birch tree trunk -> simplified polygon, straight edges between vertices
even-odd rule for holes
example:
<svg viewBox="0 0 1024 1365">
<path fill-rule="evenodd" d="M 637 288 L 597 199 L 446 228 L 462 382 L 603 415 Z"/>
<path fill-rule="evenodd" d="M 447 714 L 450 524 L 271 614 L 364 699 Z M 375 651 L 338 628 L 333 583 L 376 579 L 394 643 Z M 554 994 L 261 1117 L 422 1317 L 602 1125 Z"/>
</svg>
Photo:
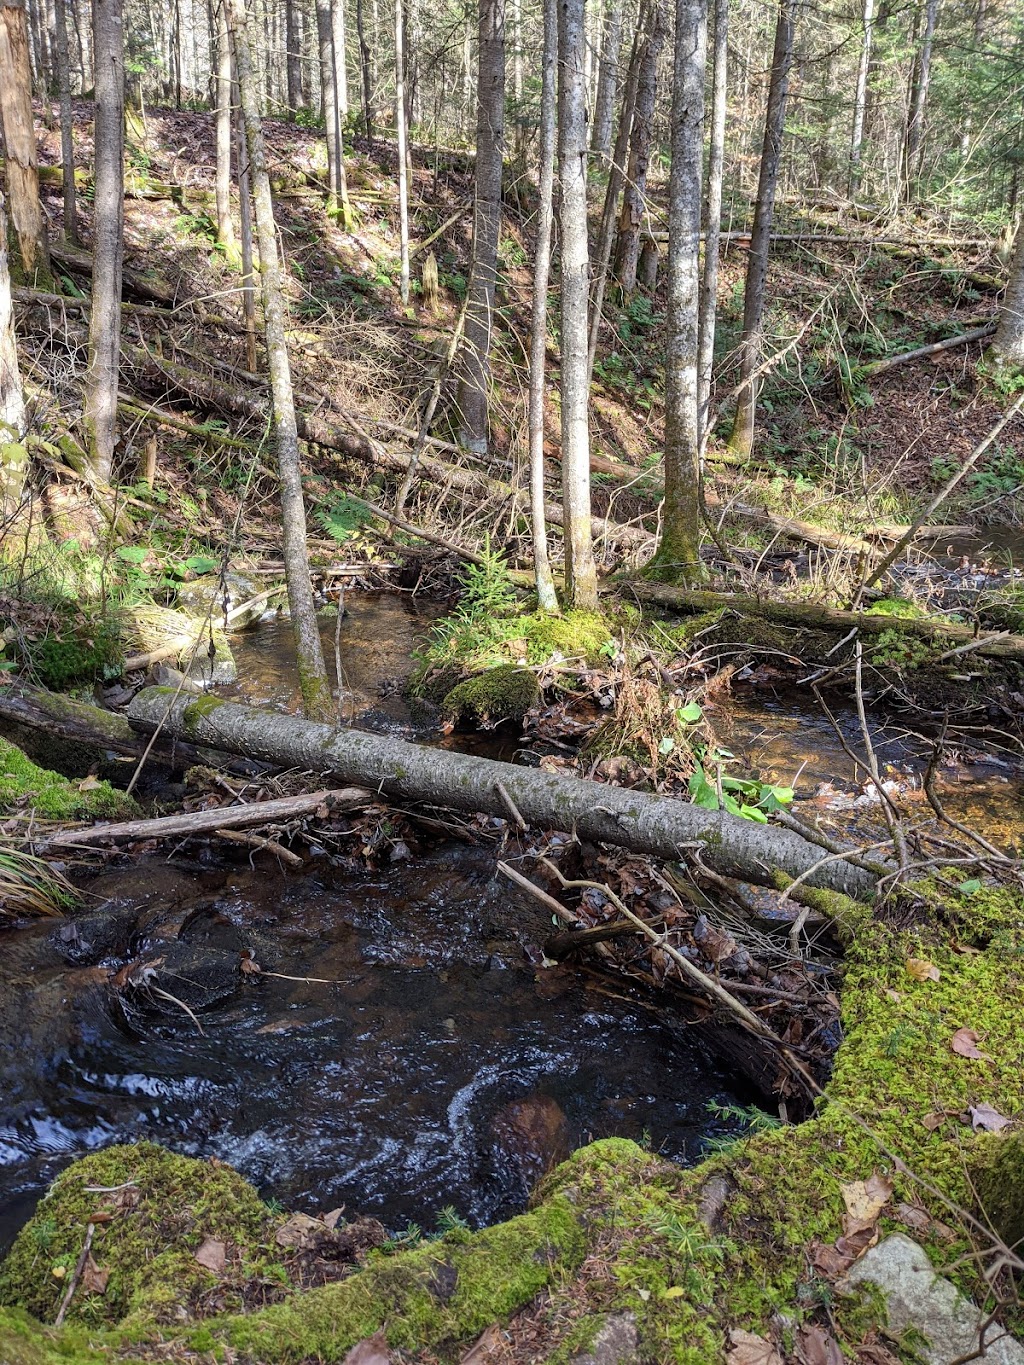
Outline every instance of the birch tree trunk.
<svg viewBox="0 0 1024 1365">
<path fill-rule="evenodd" d="M 476 149 L 472 263 L 468 288 L 464 341 L 457 401 L 460 415 L 460 440 L 467 449 L 479 454 L 486 453 L 488 432 L 487 415 L 490 374 L 490 354 L 500 226 L 504 144 L 505 66 L 505 0 L 479 0 Z"/>
<path fill-rule="evenodd" d="M 863 32 L 856 84 L 849 167 L 848 192 L 851 198 L 855 197 L 860 184 L 868 79 L 871 63 L 873 40 L 874 0 L 863 0 L 862 21 Z"/>
<path fill-rule="evenodd" d="M 76 189 L 74 175 L 74 148 L 68 32 L 67 23 L 66 0 L 55 0 L 55 42 L 57 61 L 57 71 L 60 106 L 61 158 L 63 173 L 64 234 L 67 241 L 74 245 L 78 245 L 78 234 Z"/>
<path fill-rule="evenodd" d="M 1000 310 L 998 327 L 990 347 L 990 357 L 998 367 L 1012 369 L 1024 368 L 1024 231 L 1019 231 L 1010 278 Z"/>
<path fill-rule="evenodd" d="M 286 336 L 286 312 L 283 271 L 280 262 L 265 149 L 249 55 L 244 0 L 230 0 L 229 21 L 231 25 L 242 114 L 245 128 L 259 248 L 264 322 L 282 503 L 282 545 L 303 706 L 308 719 L 325 720 L 333 714 L 333 705 L 310 584 L 305 511 L 302 492 L 298 436 Z"/>
<path fill-rule="evenodd" d="M 676 0 L 672 116 L 666 335 L 665 464 L 665 498 L 660 542 L 647 571 L 651 576 L 680 583 L 693 583 L 700 575 L 700 420 L 698 386 L 701 194 L 707 14 L 707 0 Z"/>
<path fill-rule="evenodd" d="M 537 216 L 537 237 L 533 281 L 532 322 L 530 353 L 529 432 L 531 513 L 535 580 L 540 611 L 555 613 L 559 609 L 549 561 L 545 507 L 545 477 L 544 454 L 545 367 L 547 334 L 547 306 L 553 221 L 554 144 L 555 140 L 555 75 L 558 39 L 558 0 L 543 0 L 543 32 L 542 77 L 539 135 L 539 186 Z"/>
<path fill-rule="evenodd" d="M 7 222 L 3 192 L 0 190 L 0 515 L 7 518 L 21 501 L 27 466 L 27 453 L 23 440 L 26 428 L 26 415 L 16 347 L 7 242 Z"/>
<path fill-rule="evenodd" d="M 215 120 L 216 150 L 216 173 L 215 190 L 218 233 L 218 241 L 228 262 L 235 266 L 240 265 L 240 252 L 235 236 L 230 194 L 231 184 L 232 114 L 231 105 L 232 83 L 230 34 L 224 4 L 221 0 L 217 13 L 216 109 Z"/>
<path fill-rule="evenodd" d="M 333 65 L 336 112 L 336 121 L 338 129 L 339 166 L 344 177 L 344 144 L 342 138 L 344 127 L 349 111 L 347 63 L 347 46 L 345 0 L 331 0 Z"/>
<path fill-rule="evenodd" d="M 93 0 L 93 38 L 95 93 L 94 151 L 95 185 L 92 237 L 93 257 L 92 290 L 87 372 L 85 378 L 84 424 L 87 432 L 91 470 L 100 483 L 110 482 L 115 444 L 120 355 L 120 314 L 123 258 L 124 183 L 124 38 L 121 0 Z"/>
<path fill-rule="evenodd" d="M 32 76 L 28 26 L 25 0 L 4 0 L 0 5 L 0 114 L 6 151 L 6 176 L 10 216 L 17 237 L 21 262 L 27 282 L 48 291 L 52 284 L 50 269 L 46 225 L 39 192 L 38 161 L 32 105 Z"/>
<path fill-rule="evenodd" d="M 917 192 L 923 149 L 924 117 L 930 82 L 933 41 L 940 0 L 925 0 L 924 17 L 924 30 L 915 64 L 906 136 L 904 164 L 904 197 L 908 202 Z"/>
<path fill-rule="evenodd" d="M 343 12 L 342 0 L 315 0 L 321 80 L 322 102 L 327 144 L 329 193 L 327 207 L 329 213 L 340 218 L 346 230 L 351 229 L 351 216 L 344 159 L 343 115 L 341 110 L 342 94 L 339 74 L 344 62 L 344 50 L 343 45 L 339 56 L 337 41 L 339 27 L 343 30 L 343 19 L 339 26 L 338 15 Z"/>
<path fill-rule="evenodd" d="M 729 444 L 739 455 L 748 456 L 752 450 L 759 385 L 754 375 L 761 358 L 764 304 L 771 231 L 781 158 L 789 77 L 793 58 L 797 0 L 780 0 L 775 36 L 757 193 L 745 285 L 740 374 L 741 387 Z"/>
<path fill-rule="evenodd" d="M 365 133 L 368 140 L 372 140 L 373 134 L 372 85 L 371 53 L 366 38 L 364 16 L 364 0 L 356 0 L 356 24 L 360 61 L 360 70 L 362 87 L 363 119 Z"/>
<path fill-rule="evenodd" d="M 408 188 L 409 172 L 407 149 L 407 116 L 405 82 L 404 19 L 404 0 L 395 0 L 395 62 L 396 82 L 395 115 L 397 141 L 400 241 L 400 294 L 403 307 L 408 306 L 410 287 L 409 200 Z"/>
<path fill-rule="evenodd" d="M 558 158 L 560 203 L 561 365 L 561 413 L 563 514 L 566 596 L 570 608 L 591 611 L 599 609 L 591 527 L 589 423 L 589 388 L 587 368 L 589 265 L 587 210 L 587 143 L 584 44 L 584 0 L 560 0 L 558 134 Z"/>
<path fill-rule="evenodd" d="M 723 177 L 727 100 L 729 0 L 714 0 L 713 71 L 711 99 L 712 107 L 708 157 L 707 184 L 704 209 L 704 259 L 700 290 L 698 329 L 698 432 L 701 454 L 705 451 L 709 432 L 710 404 L 716 328 L 718 276 L 723 190 Z"/>
<path fill-rule="evenodd" d="M 645 206 L 647 172 L 653 137 L 653 121 L 657 89 L 658 62 L 665 37 L 665 18 L 661 0 L 656 0 L 651 15 L 651 25 L 641 61 L 631 136 L 630 151 L 612 273 L 626 296 L 636 288 L 636 274 L 640 247 L 639 232 Z"/>
<path fill-rule="evenodd" d="M 594 109 L 591 149 L 595 156 L 603 159 L 608 157 L 611 148 L 615 98 L 618 82 L 618 67 L 622 28 L 623 0 L 608 0 Z"/>
</svg>

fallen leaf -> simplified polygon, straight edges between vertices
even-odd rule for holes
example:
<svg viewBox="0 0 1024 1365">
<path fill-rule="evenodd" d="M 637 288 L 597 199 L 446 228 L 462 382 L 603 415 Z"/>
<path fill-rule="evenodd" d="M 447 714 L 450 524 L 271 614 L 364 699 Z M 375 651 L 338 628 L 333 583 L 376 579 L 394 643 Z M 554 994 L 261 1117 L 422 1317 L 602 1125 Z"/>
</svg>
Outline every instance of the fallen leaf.
<svg viewBox="0 0 1024 1365">
<path fill-rule="evenodd" d="M 639 1296 L 645 1303 L 651 1298 L 651 1291 L 647 1289 L 642 1288 L 637 1290 Z"/>
<path fill-rule="evenodd" d="M 798 1333 L 796 1346 L 797 1358 L 801 1365 L 843 1365 L 844 1359 L 841 1349 L 833 1336 L 814 1324 L 802 1327 Z"/>
<path fill-rule="evenodd" d="M 933 963 L 925 959 L 910 957 L 905 964 L 907 973 L 915 980 L 919 982 L 940 980 L 940 971 Z"/>
<path fill-rule="evenodd" d="M 869 1247 L 876 1245 L 879 1236 L 877 1222 L 857 1227 L 849 1233 L 838 1238 L 835 1244 L 837 1250 L 851 1262 L 859 1258 Z"/>
<path fill-rule="evenodd" d="M 986 1103 L 975 1106 L 970 1106 L 969 1110 L 973 1129 L 991 1132 L 999 1132 L 1010 1124 L 1011 1120 Z"/>
<path fill-rule="evenodd" d="M 495 1323 L 488 1327 L 477 1340 L 466 1355 L 461 1358 L 460 1365 L 480 1365 L 492 1358 L 493 1353 L 503 1345 L 503 1335 L 500 1324 Z"/>
<path fill-rule="evenodd" d="M 100 789 L 102 784 L 95 776 L 89 775 L 78 784 L 78 790 L 82 793 Z"/>
<path fill-rule="evenodd" d="M 663 1298 L 668 1299 L 676 1299 L 684 1296 L 686 1292 L 682 1286 L 671 1286 L 664 1291 Z"/>
<path fill-rule="evenodd" d="M 739 1329 L 731 1329 L 730 1334 L 730 1349 L 726 1357 L 728 1365 L 783 1365 L 782 1359 L 772 1345 L 762 1337 Z"/>
<path fill-rule="evenodd" d="M 101 1295 L 105 1294 L 110 1274 L 109 1269 L 101 1269 L 90 1254 L 87 1258 L 81 1277 L 80 1284 L 83 1293 L 88 1294 L 95 1293 Z"/>
<path fill-rule="evenodd" d="M 324 1239 L 328 1231 L 323 1222 L 301 1212 L 291 1215 L 275 1232 L 275 1241 L 280 1247 L 307 1250 L 318 1246 Z"/>
<path fill-rule="evenodd" d="M 956 953 L 962 955 L 969 955 L 974 956 L 981 955 L 981 950 L 973 946 L 959 943 L 952 943 L 952 950 Z"/>
<path fill-rule="evenodd" d="M 903 998 L 900 993 L 891 988 L 886 988 L 885 993 L 886 997 L 891 1001 L 895 1003 L 900 1003 Z"/>
<path fill-rule="evenodd" d="M 343 1359 L 342 1365 L 390 1365 L 390 1355 L 388 1350 L 386 1338 L 383 1332 L 378 1332 L 371 1337 L 363 1340 L 351 1348 Z"/>
<path fill-rule="evenodd" d="M 343 1218 L 344 1214 L 344 1206 L 330 1211 L 322 1216 L 322 1221 L 328 1229 L 334 1230 Z"/>
<path fill-rule="evenodd" d="M 241 954 L 240 969 L 243 975 L 260 975 L 262 972 L 260 965 L 250 953 Z"/>
<path fill-rule="evenodd" d="M 977 1047 L 979 1036 L 975 1030 L 964 1027 L 957 1030 L 951 1041 L 951 1047 L 954 1053 L 966 1058 L 990 1061 L 991 1059 Z"/>
<path fill-rule="evenodd" d="M 856 1181 L 840 1186 L 847 1212 L 844 1221 L 844 1233 L 849 1238 L 863 1230 L 872 1227 L 894 1191 L 892 1182 L 876 1171 L 865 1181 Z"/>
<path fill-rule="evenodd" d="M 223 1241 L 207 1236 L 195 1252 L 195 1259 L 200 1265 L 216 1274 L 223 1272 L 226 1262 L 226 1245 Z"/>
<path fill-rule="evenodd" d="M 925 1115 L 922 1119 L 922 1125 L 929 1131 L 936 1131 L 945 1121 L 947 1116 L 944 1112 L 936 1111 Z"/>
<path fill-rule="evenodd" d="M 900 1203 L 895 1210 L 895 1218 L 906 1226 L 919 1233 L 924 1233 L 928 1231 L 932 1220 L 926 1211 L 922 1208 L 905 1203 Z"/>
<path fill-rule="evenodd" d="M 850 1267 L 854 1258 L 843 1254 L 835 1246 L 827 1245 L 815 1241 L 810 1248 L 810 1258 L 811 1264 L 816 1273 L 829 1280 L 836 1279 Z"/>
</svg>

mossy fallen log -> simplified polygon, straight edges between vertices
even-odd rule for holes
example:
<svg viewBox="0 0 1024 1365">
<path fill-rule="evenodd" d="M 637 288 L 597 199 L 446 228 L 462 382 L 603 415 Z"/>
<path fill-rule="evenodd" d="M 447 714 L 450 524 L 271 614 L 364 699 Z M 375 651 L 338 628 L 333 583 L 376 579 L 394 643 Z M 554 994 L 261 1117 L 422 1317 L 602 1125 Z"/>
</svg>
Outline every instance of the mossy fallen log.
<svg viewBox="0 0 1024 1365">
<path fill-rule="evenodd" d="M 580 837 L 667 859 L 679 859 L 688 847 L 700 847 L 703 862 L 722 875 L 771 886 L 778 870 L 814 885 L 863 899 L 873 894 L 876 875 L 841 859 L 823 861 L 821 849 L 788 830 L 767 826 L 672 799 L 412 743 L 396 738 L 310 722 L 297 717 L 266 712 L 209 696 L 197 700 L 177 695 L 171 689 L 149 688 L 137 695 L 127 711 L 132 722 L 147 730 L 161 726 L 164 734 L 278 764 L 329 774 L 400 800 L 429 803 L 462 811 L 509 817 L 509 797 L 529 824 L 543 829 L 573 831 Z"/>
<path fill-rule="evenodd" d="M 813 602 L 760 598 L 749 595 L 721 593 L 663 585 L 635 579 L 620 584 L 621 588 L 643 603 L 691 613 L 731 610 L 743 615 L 811 629 L 847 632 L 853 629 L 866 636 L 877 636 L 892 630 L 951 650 L 978 641 L 972 652 L 983 657 L 1024 661 L 1024 636 L 1004 632 L 987 637 L 968 626 L 926 617 L 900 617 L 882 613 L 858 612 L 827 607 Z"/>
</svg>

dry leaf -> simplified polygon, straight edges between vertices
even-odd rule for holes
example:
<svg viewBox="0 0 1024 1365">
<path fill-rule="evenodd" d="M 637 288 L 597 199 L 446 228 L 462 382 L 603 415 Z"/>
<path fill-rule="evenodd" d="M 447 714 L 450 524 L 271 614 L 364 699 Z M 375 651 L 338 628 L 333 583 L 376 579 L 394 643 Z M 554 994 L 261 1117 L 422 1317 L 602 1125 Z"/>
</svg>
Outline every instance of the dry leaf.
<svg viewBox="0 0 1024 1365">
<path fill-rule="evenodd" d="M 895 1003 L 900 1003 L 903 998 L 901 994 L 891 988 L 886 988 L 884 993 L 889 1000 Z"/>
<path fill-rule="evenodd" d="M 89 775 L 78 784 L 78 790 L 82 793 L 100 789 L 102 784 L 95 776 Z"/>
<path fill-rule="evenodd" d="M 241 954 L 240 969 L 243 975 L 257 975 L 261 974 L 262 970 L 259 964 L 249 952 Z"/>
<path fill-rule="evenodd" d="M 922 1208 L 905 1203 L 900 1203 L 895 1210 L 895 1217 L 906 1226 L 917 1232 L 922 1234 L 927 1232 L 931 1224 L 931 1219 L 927 1212 Z"/>
<path fill-rule="evenodd" d="M 816 1241 L 811 1244 L 810 1251 L 810 1258 L 811 1264 L 816 1273 L 827 1279 L 832 1280 L 836 1279 L 848 1269 L 852 1263 L 853 1257 L 844 1255 L 833 1246 L 829 1246 Z"/>
<path fill-rule="evenodd" d="M 1010 1124 L 1011 1120 L 997 1111 L 990 1105 L 983 1103 L 976 1106 L 970 1106 L 969 1110 L 973 1129 L 991 1132 L 999 1132 Z"/>
<path fill-rule="evenodd" d="M 358 1343 L 350 1349 L 344 1358 L 342 1365 L 390 1365 L 390 1357 L 384 1332 L 378 1332 Z"/>
<path fill-rule="evenodd" d="M 957 943 L 953 943 L 952 950 L 957 954 L 974 956 L 981 955 L 981 950 L 973 946 Z"/>
<path fill-rule="evenodd" d="M 323 1239 L 326 1229 L 321 1221 L 302 1213 L 292 1214 L 275 1232 L 275 1241 L 281 1247 L 305 1250 L 318 1246 Z"/>
<path fill-rule="evenodd" d="M 226 1245 L 223 1241 L 207 1236 L 195 1252 L 195 1259 L 200 1265 L 216 1274 L 223 1272 L 226 1262 Z"/>
<path fill-rule="evenodd" d="M 731 1348 L 727 1355 L 727 1365 L 783 1365 L 782 1359 L 772 1345 L 762 1337 L 739 1329 L 731 1329 L 729 1338 Z"/>
<path fill-rule="evenodd" d="M 879 1236 L 877 1222 L 866 1225 L 858 1226 L 849 1233 L 838 1238 L 835 1244 L 837 1250 L 848 1259 L 850 1263 L 858 1258 L 870 1247 L 877 1243 Z"/>
<path fill-rule="evenodd" d="M 894 1191 L 892 1182 L 876 1171 L 867 1181 L 856 1181 L 840 1186 L 847 1212 L 844 1222 L 844 1232 L 847 1237 L 853 1236 L 864 1229 L 872 1227 Z"/>
<path fill-rule="evenodd" d="M 87 1258 L 81 1277 L 80 1284 L 83 1293 L 88 1294 L 94 1293 L 101 1295 L 105 1294 L 110 1274 L 109 1269 L 101 1269 L 90 1254 Z"/>
<path fill-rule="evenodd" d="M 941 978 L 939 970 L 931 961 L 912 957 L 907 959 L 905 966 L 908 974 L 916 981 L 923 982 L 928 980 L 937 981 Z"/>
<path fill-rule="evenodd" d="M 477 1340 L 466 1355 L 460 1360 L 460 1365 L 482 1365 L 491 1358 L 493 1353 L 503 1345 L 502 1339 L 503 1335 L 500 1324 L 495 1323 L 488 1327 Z"/>
<path fill-rule="evenodd" d="M 344 1206 L 330 1211 L 322 1216 L 322 1221 L 328 1229 L 334 1230 L 337 1226 L 339 1222 L 343 1220 L 344 1212 Z"/>
<path fill-rule="evenodd" d="M 935 1132 L 945 1121 L 947 1116 L 944 1112 L 936 1111 L 925 1115 L 922 1119 L 922 1124 L 927 1130 Z"/>
<path fill-rule="evenodd" d="M 991 1059 L 977 1047 L 980 1035 L 974 1030 L 965 1027 L 957 1030 L 951 1041 L 951 1047 L 954 1053 L 966 1058 L 990 1061 Z"/>
<path fill-rule="evenodd" d="M 685 1296 L 686 1290 L 681 1286 L 671 1286 L 664 1291 L 663 1298 L 668 1299 L 675 1299 Z"/>
<path fill-rule="evenodd" d="M 806 1325 L 799 1330 L 796 1343 L 797 1359 L 801 1365 L 844 1365 L 844 1357 L 838 1344 L 832 1336 L 816 1325 Z"/>
</svg>

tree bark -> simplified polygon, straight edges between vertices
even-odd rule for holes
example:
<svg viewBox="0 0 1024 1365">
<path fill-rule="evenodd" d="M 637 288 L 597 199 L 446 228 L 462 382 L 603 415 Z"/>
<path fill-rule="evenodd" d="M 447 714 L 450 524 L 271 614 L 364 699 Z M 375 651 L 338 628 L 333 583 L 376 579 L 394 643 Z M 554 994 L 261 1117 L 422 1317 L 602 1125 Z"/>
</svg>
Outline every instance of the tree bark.
<svg viewBox="0 0 1024 1365">
<path fill-rule="evenodd" d="M 619 54 L 621 43 L 623 0 L 609 0 L 605 15 L 604 30 L 596 96 L 594 108 L 591 150 L 597 158 L 608 158 L 611 148 L 614 110 L 618 79 Z"/>
<path fill-rule="evenodd" d="M 553 222 L 554 147 L 555 139 L 555 76 L 558 36 L 558 0 L 543 0 L 543 28 L 542 77 L 539 140 L 539 176 L 536 247 L 534 268 L 530 354 L 529 407 L 530 496 L 535 580 L 539 607 L 544 612 L 557 612 L 558 604 L 549 560 L 545 504 L 545 463 L 544 459 L 545 409 L 545 370 L 547 335 L 547 307 Z"/>
<path fill-rule="evenodd" d="M 362 87 L 363 115 L 364 128 L 367 139 L 371 141 L 373 136 L 372 81 L 371 53 L 366 37 L 364 19 L 364 0 L 356 0 L 356 25 L 360 59 L 360 68 Z"/>
<path fill-rule="evenodd" d="M 321 78 L 322 102 L 327 142 L 329 179 L 328 212 L 339 218 L 347 231 L 352 226 L 344 157 L 343 119 L 342 106 L 343 99 L 344 29 L 342 0 L 315 0 Z M 338 50 L 339 29 L 342 35 L 342 48 Z"/>
<path fill-rule="evenodd" d="M 1024 231 L 1019 231 L 1010 278 L 999 314 L 998 327 L 990 348 L 991 356 L 998 367 L 1024 368 Z"/>
<path fill-rule="evenodd" d="M 476 454 L 486 454 L 488 430 L 487 420 L 491 341 L 501 215 L 502 176 L 504 149 L 505 57 L 505 0 L 479 0 L 479 20 L 476 151 L 472 266 L 469 283 L 460 380 L 457 400 L 460 417 L 460 441 Z"/>
<path fill-rule="evenodd" d="M 7 240 L 7 224 L 3 192 L 0 190 L 0 515 L 7 518 L 21 502 L 27 468 L 27 452 L 23 442 L 26 426 L 26 418 L 15 336 Z"/>
<path fill-rule="evenodd" d="M 250 370 L 255 371 L 257 363 L 256 336 L 256 287 L 254 257 L 254 239 L 252 215 L 252 199 L 248 157 L 242 113 L 237 97 L 237 81 L 233 81 L 233 103 L 236 109 L 235 128 L 236 157 L 238 170 L 238 188 L 240 215 L 240 245 L 243 313 L 245 324 L 247 363 Z"/>
<path fill-rule="evenodd" d="M 305 510 L 303 500 L 297 426 L 286 337 L 286 311 L 283 274 L 278 251 L 269 175 L 248 47 L 244 0 L 230 0 L 230 16 L 242 113 L 244 121 L 255 205 L 256 230 L 259 246 L 266 348 L 269 369 L 282 504 L 282 541 L 290 609 L 304 710 L 310 719 L 323 719 L 332 714 L 333 705 L 310 584 Z"/>
<path fill-rule="evenodd" d="M 335 103 L 339 142 L 339 163 L 344 171 L 344 145 L 341 139 L 349 110 L 345 0 L 331 0 L 333 70 L 335 81 Z"/>
<path fill-rule="evenodd" d="M 651 15 L 651 25 L 641 61 L 631 134 L 630 151 L 614 259 L 613 274 L 625 295 L 632 293 L 636 285 L 640 227 L 645 207 L 647 172 L 653 138 L 653 122 L 657 90 L 658 63 L 665 36 L 665 14 L 660 0 L 656 0 Z"/>
<path fill-rule="evenodd" d="M 873 40 L 874 0 L 863 0 L 862 23 L 863 30 L 855 94 L 849 165 L 848 192 L 851 198 L 855 197 L 860 185 L 868 79 L 871 63 Z"/>
<path fill-rule="evenodd" d="M 230 34 L 224 4 L 221 0 L 217 14 L 217 45 L 215 133 L 216 137 L 216 169 L 215 192 L 218 240 L 227 260 L 234 266 L 239 265 L 241 255 L 235 236 L 230 194 L 231 187 L 232 111 L 231 107 L 232 85 Z"/>
<path fill-rule="evenodd" d="M 32 106 L 32 74 L 25 0 L 4 0 L 0 7 L 0 113 L 7 159 L 7 188 L 10 215 L 18 241 L 21 262 L 27 282 L 48 289 L 51 283 L 46 224 L 39 193 L 38 162 Z"/>
<path fill-rule="evenodd" d="M 304 100 L 302 63 L 301 59 L 302 45 L 302 15 L 299 0 L 285 0 L 286 75 L 288 114 L 290 119 L 294 119 L 296 112 L 303 106 Z"/>
<path fill-rule="evenodd" d="M 940 0 L 924 0 L 924 29 L 919 50 L 915 62 L 905 143 L 904 166 L 904 197 L 908 202 L 917 192 L 923 149 L 924 117 L 930 82 L 933 41 Z"/>
<path fill-rule="evenodd" d="M 558 147 L 560 197 L 561 371 L 561 410 L 563 517 L 566 593 L 570 608 L 596 612 L 598 603 L 595 561 L 592 540 L 590 484 L 589 390 L 587 359 L 589 268 L 587 209 L 587 150 L 584 63 L 584 0 L 560 0 L 559 56 Z"/>
<path fill-rule="evenodd" d="M 405 82 L 404 0 L 395 0 L 395 66 L 396 82 L 395 115 L 397 141 L 400 243 L 400 295 L 403 307 L 408 306 L 410 286 L 409 229 L 409 169 L 407 151 L 407 116 Z"/>
<path fill-rule="evenodd" d="M 700 289 L 698 328 L 698 393 L 700 449 L 703 455 L 708 439 L 717 311 L 718 274 L 722 208 L 724 155 L 727 106 L 728 30 L 728 0 L 714 0 L 713 71 L 711 99 L 712 107 L 709 143 L 707 184 L 704 207 L 704 258 Z"/>
<path fill-rule="evenodd" d="M 687 845 L 700 844 L 702 862 L 721 875 L 771 886 L 778 871 L 816 886 L 863 898 L 872 895 L 876 876 L 841 859 L 822 863 L 822 850 L 787 829 L 763 825 L 672 799 L 417 744 L 388 736 L 328 726 L 231 703 L 174 696 L 170 689 L 150 688 L 138 694 L 128 708 L 129 720 L 147 730 L 162 723 L 162 733 L 290 767 L 331 775 L 395 799 L 431 803 L 466 812 L 482 812 L 508 819 L 508 796 L 529 823 L 544 830 L 574 831 L 579 838 L 607 843 L 662 858 L 679 860 Z"/>
<path fill-rule="evenodd" d="M 752 451 L 758 389 L 755 372 L 760 361 L 765 295 L 771 228 L 780 167 L 788 86 L 794 48 L 795 19 L 798 0 L 780 0 L 775 36 L 757 193 L 745 285 L 740 374 L 741 387 L 729 445 L 741 455 L 748 456 Z"/>
<path fill-rule="evenodd" d="M 93 262 L 88 367 L 85 379 L 84 422 L 88 436 L 90 464 L 94 476 L 103 483 L 110 482 L 115 444 L 120 360 L 120 308 L 123 264 L 124 182 L 124 36 L 121 0 L 93 0 L 95 95 L 95 184 L 93 226 Z"/>
<path fill-rule="evenodd" d="M 74 174 L 74 147 L 66 0 L 55 0 L 55 13 L 57 72 L 60 107 L 61 157 L 63 177 L 64 234 L 69 243 L 77 244 L 79 239 Z"/>
<path fill-rule="evenodd" d="M 665 485 L 662 531 L 657 551 L 648 569 L 653 576 L 688 583 L 700 577 L 700 424 L 698 378 L 699 254 L 700 246 L 707 0 L 676 0 L 669 218 L 668 289 L 666 326 Z"/>
</svg>

